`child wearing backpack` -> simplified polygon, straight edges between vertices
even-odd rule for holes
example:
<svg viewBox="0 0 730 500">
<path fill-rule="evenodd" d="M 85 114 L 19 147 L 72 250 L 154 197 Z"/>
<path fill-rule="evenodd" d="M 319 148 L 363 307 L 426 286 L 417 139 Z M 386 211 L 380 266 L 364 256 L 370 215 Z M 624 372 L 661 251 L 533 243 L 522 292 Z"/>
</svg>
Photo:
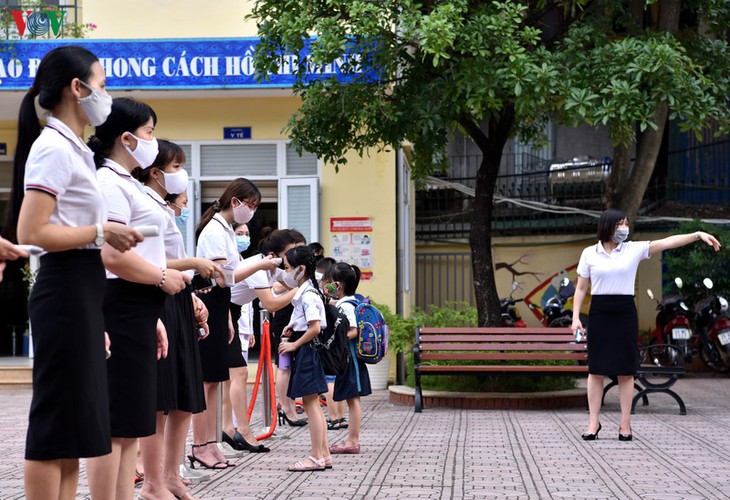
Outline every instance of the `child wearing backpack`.
<svg viewBox="0 0 730 500">
<path fill-rule="evenodd" d="M 337 305 L 347 317 L 350 324 L 348 332 L 349 346 L 351 357 L 349 365 L 345 375 L 336 377 L 333 400 L 338 401 L 346 400 L 349 412 L 349 420 L 348 437 L 343 441 L 329 448 L 330 454 L 357 454 L 361 451 L 359 442 L 362 417 L 362 411 L 360 397 L 370 395 L 372 391 L 366 363 L 356 357 L 356 346 L 358 334 L 357 321 L 355 310 L 360 301 L 355 297 L 361 274 L 358 267 L 340 261 L 331 271 L 332 283 L 328 286 L 338 299 Z"/>
<path fill-rule="evenodd" d="M 301 396 L 308 418 L 312 452 L 308 458 L 298 461 L 288 467 L 289 472 L 322 471 L 333 466 L 328 449 L 326 419 L 319 402 L 319 394 L 328 392 L 325 377 L 320 357 L 314 345 L 314 340 L 327 325 L 323 296 L 319 291 L 315 276 L 316 261 L 311 249 L 305 245 L 290 249 L 285 255 L 284 264 L 284 282 L 291 288 L 299 287 L 292 300 L 294 308 L 289 324 L 284 328 L 283 336 L 289 340 L 280 344 L 279 353 L 288 352 L 292 354 L 292 371 L 286 395 L 293 399 Z"/>
</svg>

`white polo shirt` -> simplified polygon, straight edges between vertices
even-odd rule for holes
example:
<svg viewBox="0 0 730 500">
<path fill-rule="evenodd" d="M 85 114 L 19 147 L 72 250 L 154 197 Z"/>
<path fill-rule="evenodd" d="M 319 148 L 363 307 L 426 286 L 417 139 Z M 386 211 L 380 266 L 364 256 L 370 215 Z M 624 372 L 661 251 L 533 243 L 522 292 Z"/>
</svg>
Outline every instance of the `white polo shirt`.
<svg viewBox="0 0 730 500">
<path fill-rule="evenodd" d="M 182 259 L 187 257 L 185 250 L 183 237 L 181 232 L 175 222 L 175 216 L 174 212 L 167 204 L 161 196 L 149 186 L 144 185 L 143 188 L 150 198 L 166 213 L 167 217 L 165 227 L 160 229 L 165 245 L 165 251 L 167 259 Z"/>
<path fill-rule="evenodd" d="M 238 252 L 235 237 L 235 233 L 232 227 L 220 213 L 216 213 L 202 230 L 198 239 L 196 250 L 196 256 L 206 258 L 214 261 L 225 259 L 228 265 L 236 269 L 241 256 Z"/>
<path fill-rule="evenodd" d="M 235 284 L 231 289 L 231 302 L 238 305 L 243 305 L 251 303 L 257 297 L 256 290 L 263 289 L 269 289 L 272 285 L 272 280 L 269 274 L 266 270 L 259 270 L 247 278 Z M 263 259 L 263 255 L 259 254 L 241 260 L 238 264 L 238 268 L 246 267 L 259 262 Z"/>
<path fill-rule="evenodd" d="M 636 273 L 639 265 L 642 260 L 650 258 L 649 250 L 651 242 L 647 241 L 638 242 L 631 241 L 621 243 L 608 255 L 600 242 L 584 249 L 581 255 L 577 269 L 578 276 L 589 279 L 591 283 L 591 295 L 634 295 Z"/>
<path fill-rule="evenodd" d="M 106 222 L 107 216 L 106 203 L 97 178 L 93 152 L 65 123 L 49 116 L 48 123 L 32 146 L 25 167 L 24 190 L 39 190 L 52 196 L 57 200 L 49 219 L 49 224 L 71 227 L 82 227 Z M 98 248 L 92 243 L 81 247 L 92 249 Z"/>
<path fill-rule="evenodd" d="M 108 220 L 134 227 L 149 225 L 157 226 L 161 233 L 155 237 L 147 237 L 131 250 L 155 267 L 166 268 L 165 242 L 162 236 L 169 218 L 165 211 L 147 194 L 142 184 L 136 179 L 123 167 L 110 159 L 106 159 L 103 167 L 97 171 L 97 176 L 101 185 L 102 191 L 108 203 Z M 107 278 L 113 279 L 118 277 L 107 270 Z"/>
<path fill-rule="evenodd" d="M 348 319 L 350 327 L 353 328 L 357 328 L 357 321 L 355 313 L 355 307 L 354 303 L 358 302 L 354 296 L 345 296 L 337 301 L 336 305 Z"/>
<path fill-rule="evenodd" d="M 325 329 L 327 325 L 324 304 L 319 293 L 314 287 L 310 279 L 298 288 L 292 301 L 294 308 L 290 321 L 288 325 L 294 332 L 302 332 L 307 330 L 309 321 L 319 320 L 321 329 Z"/>
</svg>

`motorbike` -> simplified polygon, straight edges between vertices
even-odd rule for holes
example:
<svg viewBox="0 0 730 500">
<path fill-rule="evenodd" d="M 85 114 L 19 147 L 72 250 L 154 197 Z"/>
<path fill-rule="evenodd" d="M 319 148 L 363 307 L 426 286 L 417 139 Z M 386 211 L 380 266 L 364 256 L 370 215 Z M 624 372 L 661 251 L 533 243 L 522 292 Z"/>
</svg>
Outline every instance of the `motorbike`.
<svg viewBox="0 0 730 500">
<path fill-rule="evenodd" d="M 519 286 L 518 282 L 512 282 L 512 291 L 509 297 L 500 299 L 500 309 L 503 326 L 508 327 L 514 327 L 523 328 L 527 326 L 516 307 L 516 303 L 517 303 L 523 300 L 522 298 L 516 299 L 512 296 Z"/>
<path fill-rule="evenodd" d="M 728 302 L 725 298 L 711 292 L 708 296 L 698 301 L 695 307 L 696 317 L 696 330 L 698 334 L 699 350 L 700 357 L 707 366 L 721 373 L 730 372 L 730 320 L 727 316 Z M 711 279 L 705 278 L 702 284 L 711 291 L 714 285 Z"/>
<path fill-rule="evenodd" d="M 574 295 L 575 291 L 575 287 L 571 281 L 566 277 L 560 280 L 558 294 L 548 299 L 542 311 L 542 316 L 541 321 L 545 326 L 552 327 L 571 327 L 573 310 L 564 308 L 568 299 Z M 587 316 L 581 313 L 580 317 L 582 325 L 587 329 L 588 320 Z M 539 310 L 541 307 L 535 304 L 529 304 L 530 309 Z"/>
<path fill-rule="evenodd" d="M 692 337 L 691 318 L 692 313 L 686 303 L 683 295 L 679 294 L 664 296 L 661 301 L 655 299 L 652 289 L 647 289 L 647 294 L 652 300 L 656 300 L 657 304 L 656 326 L 651 333 L 651 342 L 648 351 L 652 361 L 658 365 L 675 365 L 681 363 L 690 363 L 695 353 L 690 347 L 690 341 Z M 683 286 L 681 278 L 677 277 L 674 281 L 679 292 Z M 675 346 L 679 349 L 659 347 L 650 347 L 659 344 L 670 344 Z"/>
</svg>

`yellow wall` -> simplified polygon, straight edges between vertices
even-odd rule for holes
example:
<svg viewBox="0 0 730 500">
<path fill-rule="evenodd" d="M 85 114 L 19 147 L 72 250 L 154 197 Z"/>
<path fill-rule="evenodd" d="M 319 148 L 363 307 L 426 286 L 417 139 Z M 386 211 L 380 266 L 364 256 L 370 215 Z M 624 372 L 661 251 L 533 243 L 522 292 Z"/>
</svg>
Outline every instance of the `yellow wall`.
<svg viewBox="0 0 730 500">
<path fill-rule="evenodd" d="M 257 36 L 256 23 L 244 20 L 253 2 L 238 0 L 218 0 L 207 2 L 196 0 L 127 0 L 123 1 L 99 0 L 83 0 L 82 9 L 82 23 L 95 23 L 98 27 L 89 33 L 88 38 L 164 38 L 245 37 Z"/>
<path fill-rule="evenodd" d="M 513 268 L 519 273 L 528 272 L 536 273 L 536 275 L 522 274 L 515 277 L 520 287 L 514 294 L 514 298 L 521 298 L 528 294 L 542 282 L 561 270 L 576 265 L 583 249 L 595 242 L 594 238 L 584 239 L 579 236 L 529 236 L 527 237 L 495 238 L 493 250 L 493 262 L 513 264 Z M 651 288 L 657 297 L 661 295 L 661 281 L 662 277 L 661 260 L 658 256 L 641 263 L 637 276 L 635 293 L 639 319 L 640 329 L 652 328 L 655 320 L 655 302 L 649 299 L 646 293 L 646 288 Z M 468 245 L 420 244 L 417 249 L 417 253 L 456 252 L 470 253 Z M 498 269 L 495 274 L 499 297 L 508 297 L 511 291 L 512 273 L 505 269 Z M 521 302 L 516 305 L 522 317 L 530 326 L 540 326 L 537 317 Z M 655 233 L 647 234 L 638 233 L 631 238 L 637 241 L 644 239 L 658 239 L 664 236 Z M 534 296 L 530 301 L 539 304 L 539 296 Z"/>
</svg>

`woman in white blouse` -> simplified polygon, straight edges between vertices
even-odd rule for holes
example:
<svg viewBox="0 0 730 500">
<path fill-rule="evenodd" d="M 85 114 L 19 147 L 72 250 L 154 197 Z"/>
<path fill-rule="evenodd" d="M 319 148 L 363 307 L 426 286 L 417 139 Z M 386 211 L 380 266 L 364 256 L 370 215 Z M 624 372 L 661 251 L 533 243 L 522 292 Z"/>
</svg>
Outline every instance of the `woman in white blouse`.
<svg viewBox="0 0 730 500">
<path fill-rule="evenodd" d="M 110 111 L 111 98 L 105 92 L 105 74 L 96 56 L 81 47 L 63 46 L 46 53 L 38 67 L 34 83 L 22 101 L 18 123 L 18 140 L 14 161 L 14 177 L 8 218 L 19 242 L 43 247 L 48 253 L 41 257 L 41 266 L 29 299 L 29 315 L 33 331 L 34 362 L 33 371 L 33 397 L 31 403 L 25 455 L 25 494 L 28 499 L 75 498 L 79 467 L 78 458 L 106 455 L 111 452 L 105 359 L 104 319 L 101 311 L 105 282 L 104 269 L 99 248 L 105 243 L 121 252 L 128 250 L 144 238 L 132 228 L 107 222 L 105 204 L 96 176 L 93 154 L 81 139 L 85 125 L 102 125 Z M 40 118 L 47 119 L 47 126 L 41 131 Z"/>
<path fill-rule="evenodd" d="M 132 498 L 137 438 L 154 435 L 156 426 L 156 360 L 167 355 L 166 334 L 160 320 L 166 294 L 173 295 L 181 291 L 190 280 L 176 269 L 168 268 L 162 233 L 169 217 L 165 211 L 147 195 L 141 183 L 130 174 L 135 168 L 147 168 L 156 158 L 158 149 L 154 135 L 156 116 L 153 110 L 144 103 L 129 98 L 116 98 L 113 102 L 111 115 L 89 141 L 99 168 L 97 175 L 109 207 L 108 219 L 133 227 L 156 226 L 160 234 L 148 237 L 131 252 L 122 254 L 107 245 L 101 249 L 107 271 L 107 286 L 104 302 L 105 325 L 112 343 L 112 355 L 107 362 L 107 366 L 113 451 L 109 456 L 89 460 L 87 466 L 90 488 L 102 498 Z"/>
<path fill-rule="evenodd" d="M 591 290 L 591 303 L 589 315 L 590 330 L 587 334 L 588 365 L 589 369 L 587 388 L 589 411 L 588 430 L 581 436 L 585 440 L 595 440 L 601 428 L 599 418 L 604 376 L 618 377 L 621 419 L 618 431 L 618 440 L 629 441 L 633 439 L 630 420 L 630 412 L 633 393 L 633 380 L 636 373 L 638 357 L 637 349 L 638 319 L 634 299 L 634 289 L 636 273 L 640 262 L 666 250 L 701 241 L 719 251 L 720 245 L 716 238 L 704 232 L 671 236 L 660 240 L 639 242 L 627 241 L 629 230 L 627 215 L 619 210 L 609 209 L 602 214 L 598 223 L 598 243 L 583 250 L 577 269 L 578 278 L 574 299 L 572 332 L 585 329 L 578 317 L 590 284 Z"/>
</svg>

